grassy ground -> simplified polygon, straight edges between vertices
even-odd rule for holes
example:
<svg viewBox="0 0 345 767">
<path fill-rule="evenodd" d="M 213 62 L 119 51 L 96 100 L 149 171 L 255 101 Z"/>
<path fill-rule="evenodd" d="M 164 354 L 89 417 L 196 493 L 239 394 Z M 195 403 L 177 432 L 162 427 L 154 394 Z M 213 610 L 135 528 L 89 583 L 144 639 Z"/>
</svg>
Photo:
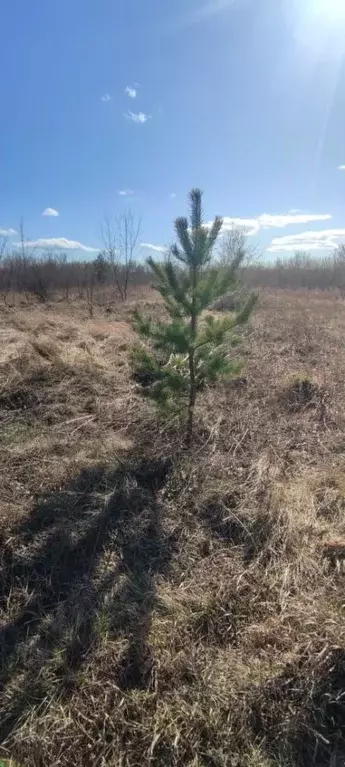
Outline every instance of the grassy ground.
<svg viewBox="0 0 345 767">
<path fill-rule="evenodd" d="M 128 353 L 134 338 L 128 319 L 135 300 L 107 315 L 99 306 L 92 321 L 80 302 L 0 310 L 0 450 L 1 468 L 0 525 L 0 642 L 1 666 L 0 757 L 26 767 L 174 767 L 271 767 L 275 765 L 345 765 L 345 636 L 344 595 L 345 573 L 322 564 L 322 543 L 345 539 L 345 305 L 330 295 L 282 292 L 264 294 L 241 351 L 246 366 L 239 380 L 203 394 L 198 407 L 198 427 L 194 449 L 185 452 L 176 423 L 158 426 L 150 408 L 139 399 L 129 374 Z M 158 312 L 152 295 L 138 300 Z"/>
</svg>

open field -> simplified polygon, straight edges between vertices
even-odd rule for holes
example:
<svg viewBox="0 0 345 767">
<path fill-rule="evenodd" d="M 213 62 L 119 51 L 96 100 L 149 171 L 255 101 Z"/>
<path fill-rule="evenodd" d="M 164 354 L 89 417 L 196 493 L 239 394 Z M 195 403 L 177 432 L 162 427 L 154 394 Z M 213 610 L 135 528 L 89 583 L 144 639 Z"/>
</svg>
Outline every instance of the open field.
<svg viewBox="0 0 345 767">
<path fill-rule="evenodd" d="M 82 301 L 0 308 L 0 632 L 1 638 L 0 757 L 13 758 L 20 767 L 204 767 L 341 766 L 345 764 L 345 574 L 337 561 L 323 562 L 323 543 L 345 540 L 345 302 L 332 294 L 283 291 L 264 292 L 239 354 L 246 364 L 240 378 L 201 395 L 197 408 L 198 431 L 193 449 L 185 451 L 176 422 L 159 425 L 150 406 L 141 400 L 130 377 L 128 354 L 135 338 L 129 314 L 137 303 L 159 314 L 158 297 L 147 289 L 108 313 L 96 305 L 93 320 Z"/>
</svg>

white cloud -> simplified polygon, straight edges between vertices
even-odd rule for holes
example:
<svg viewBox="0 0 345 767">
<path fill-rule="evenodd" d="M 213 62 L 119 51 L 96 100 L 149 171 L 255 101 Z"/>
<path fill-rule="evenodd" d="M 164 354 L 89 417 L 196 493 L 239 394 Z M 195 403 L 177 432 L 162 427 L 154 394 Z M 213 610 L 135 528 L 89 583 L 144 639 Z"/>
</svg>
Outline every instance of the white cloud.
<svg viewBox="0 0 345 767">
<path fill-rule="evenodd" d="M 313 222 L 330 220 L 333 217 L 329 214 L 313 214 L 293 213 L 291 212 L 287 214 L 262 214 L 256 217 L 248 219 L 239 217 L 224 217 L 223 232 L 231 229 L 235 227 L 239 227 L 245 230 L 248 236 L 256 236 L 261 229 L 280 228 L 284 228 L 291 225 L 299 225 Z M 210 222 L 206 225 L 210 226 L 212 222 Z"/>
<path fill-rule="evenodd" d="M 131 189 L 123 189 L 118 191 L 119 196 L 125 197 L 126 196 L 130 196 L 134 194 L 134 191 Z"/>
<path fill-rule="evenodd" d="M 84 245 L 80 242 L 71 240 L 62 237 L 60 238 L 40 238 L 36 240 L 28 241 L 25 243 L 28 247 L 43 250 L 80 250 L 86 252 L 98 252 L 99 249 Z M 20 247 L 20 243 L 14 243 L 14 246 Z"/>
<path fill-rule="evenodd" d="M 57 210 L 50 207 L 48 207 L 42 212 L 42 216 L 49 217 L 57 217 L 59 216 L 59 212 Z"/>
<path fill-rule="evenodd" d="M 165 253 L 168 249 L 164 246 L 156 245 L 148 243 L 141 243 L 140 246 L 143 249 L 147 249 L 160 253 Z"/>
<path fill-rule="evenodd" d="M 277 215 L 263 214 L 257 218 L 260 228 L 283 228 L 290 225 L 306 224 L 312 222 L 329 220 L 333 217 L 329 214 L 315 214 L 292 213 L 285 215 Z"/>
<path fill-rule="evenodd" d="M 108 93 L 105 94 L 101 96 L 101 101 L 104 102 L 108 102 L 112 100 L 112 96 Z"/>
<path fill-rule="evenodd" d="M 290 236 L 274 238 L 267 250 L 270 252 L 276 252 L 306 250 L 306 251 L 317 250 L 332 250 L 338 246 L 340 241 L 345 240 L 345 229 L 327 229 L 329 230 L 312 231 L 308 231 L 296 234 Z"/>
<path fill-rule="evenodd" d="M 340 165 L 339 167 L 338 165 L 338 170 L 341 171 L 345 171 L 345 165 Z"/>
<path fill-rule="evenodd" d="M 5 237 L 6 237 L 18 234 L 17 233 L 17 231 L 11 228 L 8 229 L 0 228 L 0 236 Z"/>
<path fill-rule="evenodd" d="M 124 115 L 126 119 L 127 119 L 131 120 L 136 123 L 141 124 L 145 123 L 150 117 L 151 116 L 142 112 L 136 113 L 131 112 L 133 111 L 128 110 L 128 112 Z"/>
<path fill-rule="evenodd" d="M 128 96 L 133 99 L 135 99 L 137 95 L 137 91 L 136 88 L 130 86 L 126 86 L 125 91 Z"/>
<path fill-rule="evenodd" d="M 170 197 L 171 199 L 175 199 L 177 195 L 175 194 L 177 193 L 173 192 L 170 194 Z"/>
</svg>

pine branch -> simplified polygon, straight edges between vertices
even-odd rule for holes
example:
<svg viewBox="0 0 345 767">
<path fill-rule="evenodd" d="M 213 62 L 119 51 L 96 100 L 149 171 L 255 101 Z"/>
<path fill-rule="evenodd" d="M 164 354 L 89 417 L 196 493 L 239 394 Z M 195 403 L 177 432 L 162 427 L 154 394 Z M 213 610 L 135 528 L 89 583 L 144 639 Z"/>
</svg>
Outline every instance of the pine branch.
<svg viewBox="0 0 345 767">
<path fill-rule="evenodd" d="M 134 328 L 139 334 L 147 338 L 150 337 L 151 331 L 151 319 L 142 316 L 138 310 L 135 310 L 132 315 L 132 320 Z"/>
<path fill-rule="evenodd" d="M 217 216 L 214 221 L 209 232 L 207 241 L 208 251 L 211 254 L 213 248 L 217 240 L 223 226 L 223 219 Z"/>
<path fill-rule="evenodd" d="M 248 300 L 240 312 L 236 316 L 236 325 L 242 325 L 247 323 L 257 303 L 259 298 L 258 294 L 253 292 L 250 296 Z"/>
<path fill-rule="evenodd" d="M 210 260 L 212 254 L 211 253 L 208 246 L 208 233 L 206 227 L 201 227 L 192 231 L 192 235 L 193 245 L 195 253 L 195 262 L 196 266 L 201 267 L 205 266 Z"/>
<path fill-rule="evenodd" d="M 194 188 L 190 193 L 191 224 L 191 226 L 193 231 L 200 229 L 202 225 L 202 192 L 199 188 Z"/>
<path fill-rule="evenodd" d="M 153 274 L 157 279 L 158 283 L 157 287 L 158 289 L 166 284 L 166 276 L 164 270 L 164 265 L 154 261 L 152 257 L 147 258 L 147 264 L 151 270 Z"/>
<path fill-rule="evenodd" d="M 187 260 L 185 254 L 180 250 L 176 244 L 173 244 L 171 248 L 171 255 L 185 265 L 187 264 Z"/>
<path fill-rule="evenodd" d="M 215 299 L 217 297 L 216 292 L 216 288 L 218 280 L 218 273 L 216 269 L 211 269 L 205 277 L 199 281 L 197 288 L 197 300 L 198 308 L 199 312 L 207 308 Z"/>
<path fill-rule="evenodd" d="M 194 254 L 193 247 L 188 229 L 188 221 L 185 217 L 181 217 L 176 219 L 175 224 L 175 230 L 182 248 L 186 256 L 186 263 L 192 264 Z"/>
<path fill-rule="evenodd" d="M 237 323 L 236 318 L 228 317 L 220 319 L 215 319 L 212 315 L 206 318 L 199 334 L 195 348 L 197 349 L 206 344 L 213 344 L 214 346 L 218 346 L 222 344 L 226 336 L 233 331 Z"/>
<path fill-rule="evenodd" d="M 164 268 L 165 270 L 166 280 L 172 295 L 177 306 L 179 306 L 182 314 L 190 315 L 190 302 L 188 297 L 188 293 L 191 287 L 189 274 L 177 273 L 172 263 L 167 263 Z"/>
</svg>

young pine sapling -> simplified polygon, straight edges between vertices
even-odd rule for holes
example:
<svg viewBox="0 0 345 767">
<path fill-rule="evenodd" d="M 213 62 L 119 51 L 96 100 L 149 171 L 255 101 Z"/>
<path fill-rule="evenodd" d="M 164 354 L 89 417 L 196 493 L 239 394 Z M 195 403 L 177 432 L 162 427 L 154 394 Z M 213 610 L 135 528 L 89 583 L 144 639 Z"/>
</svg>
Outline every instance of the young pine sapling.
<svg viewBox="0 0 345 767">
<path fill-rule="evenodd" d="M 190 192 L 190 223 L 184 216 L 176 220 L 175 227 L 178 243 L 171 248 L 170 256 L 165 263 L 157 263 L 151 258 L 147 261 L 155 281 L 155 286 L 163 298 L 167 319 L 155 322 L 135 312 L 134 324 L 144 343 L 135 347 L 133 355 L 134 378 L 140 383 L 143 394 L 153 399 L 163 413 L 178 412 L 186 417 L 186 444 L 191 445 L 193 438 L 194 411 L 198 393 L 207 385 L 239 373 L 240 363 L 230 357 L 231 348 L 238 343 L 237 328 L 248 321 L 257 298 L 252 294 L 240 310 L 219 318 L 207 312 L 215 300 L 225 295 L 236 286 L 238 270 L 246 254 L 241 248 L 226 267 L 213 265 L 211 261 L 213 252 L 224 222 L 217 216 L 211 226 L 203 226 L 202 209 L 202 193 L 198 188 Z"/>
</svg>

